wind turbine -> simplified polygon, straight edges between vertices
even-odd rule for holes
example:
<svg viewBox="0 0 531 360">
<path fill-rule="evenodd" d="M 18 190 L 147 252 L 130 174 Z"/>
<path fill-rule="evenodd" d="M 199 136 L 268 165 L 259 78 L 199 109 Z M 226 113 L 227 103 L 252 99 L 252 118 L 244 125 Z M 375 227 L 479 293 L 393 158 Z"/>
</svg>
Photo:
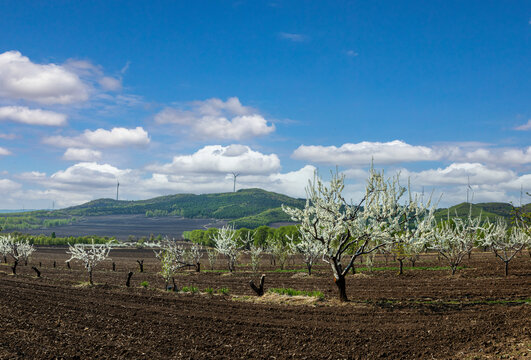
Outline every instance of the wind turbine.
<svg viewBox="0 0 531 360">
<path fill-rule="evenodd" d="M 473 201 L 474 193 L 474 192 L 470 184 L 470 178 L 468 175 L 467 179 L 468 177 L 467 190 L 467 203 L 471 202 Z M 473 192 L 472 193 L 472 196 L 469 202 L 469 191 Z"/>
<path fill-rule="evenodd" d="M 236 192 L 236 178 L 241 174 L 233 172 L 232 171 L 233 179 L 233 192 Z"/>
<path fill-rule="evenodd" d="M 118 180 L 117 180 L 116 195 L 116 201 L 118 201 L 119 197 L 119 187 L 120 185 Z"/>
</svg>

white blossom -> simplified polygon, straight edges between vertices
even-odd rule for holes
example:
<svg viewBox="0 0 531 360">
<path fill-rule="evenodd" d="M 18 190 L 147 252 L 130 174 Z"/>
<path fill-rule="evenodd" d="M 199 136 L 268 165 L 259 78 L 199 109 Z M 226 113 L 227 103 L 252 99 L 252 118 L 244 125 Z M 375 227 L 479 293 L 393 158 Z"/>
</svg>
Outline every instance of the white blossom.
<svg viewBox="0 0 531 360">
<path fill-rule="evenodd" d="M 69 262 L 72 260 L 78 260 L 82 262 L 87 270 L 89 275 L 89 281 L 90 285 L 93 285 L 93 269 L 101 262 L 107 259 L 109 253 L 111 249 L 110 243 L 96 245 L 92 239 L 92 244 L 77 244 L 73 245 L 69 244 L 69 248 L 66 252 L 72 256 L 65 262 Z"/>
</svg>

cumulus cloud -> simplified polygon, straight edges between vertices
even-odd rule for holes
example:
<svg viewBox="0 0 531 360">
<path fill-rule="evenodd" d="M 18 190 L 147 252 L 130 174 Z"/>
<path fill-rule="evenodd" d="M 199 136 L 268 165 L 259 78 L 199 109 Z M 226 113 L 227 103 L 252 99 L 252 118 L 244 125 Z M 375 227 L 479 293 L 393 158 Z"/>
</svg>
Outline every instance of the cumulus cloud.
<svg viewBox="0 0 531 360">
<path fill-rule="evenodd" d="M 13 191 L 17 190 L 21 188 L 21 184 L 20 184 L 8 179 L 0 179 L 0 193 L 6 194 Z"/>
<path fill-rule="evenodd" d="M 4 120 L 33 125 L 56 126 L 62 126 L 66 124 L 67 116 L 56 112 L 38 109 L 31 109 L 21 106 L 4 106 L 0 108 L 0 121 Z"/>
<path fill-rule="evenodd" d="M 530 164 L 531 162 L 531 146 L 525 149 L 509 148 L 490 149 L 480 148 L 471 150 L 467 150 L 458 148 L 441 150 L 441 153 L 446 155 L 444 157 L 452 161 L 469 162 L 481 162 L 489 164 L 494 164 L 506 166 L 510 166 Z"/>
<path fill-rule="evenodd" d="M 219 173 L 203 174 L 190 176 L 190 174 L 174 174 L 153 173 L 150 178 L 142 181 L 140 186 L 145 192 L 145 196 L 153 196 L 162 194 L 179 193 L 201 193 L 224 192 L 232 191 L 233 187 L 233 177 L 224 173 Z M 277 172 L 269 174 L 241 175 L 237 181 L 236 189 L 249 188 L 260 188 L 296 197 L 305 197 L 305 191 L 304 187 L 313 176 L 315 168 L 309 165 L 298 170 L 286 173 Z"/>
<path fill-rule="evenodd" d="M 525 165 L 531 163 L 531 146 L 524 149 L 512 148 L 487 148 L 482 144 L 449 144 L 431 147 L 411 145 L 399 140 L 387 142 L 374 142 L 346 143 L 339 147 L 333 146 L 309 145 L 311 146 L 301 145 L 293 152 L 292 157 L 299 160 L 303 160 L 315 163 L 344 166 L 367 166 L 373 158 L 376 165 L 385 165 L 411 162 L 430 161 L 477 162 L 509 166 Z"/>
<path fill-rule="evenodd" d="M 436 153 L 433 149 L 423 146 L 413 146 L 399 140 L 395 140 L 390 142 L 374 142 L 346 143 L 339 147 L 333 146 L 310 146 L 300 145 L 294 152 L 292 157 L 296 159 L 309 161 L 317 163 L 347 166 L 361 165 L 365 166 L 371 163 L 372 158 L 376 164 L 394 164 L 404 162 L 427 161 L 439 159 L 440 155 Z"/>
<path fill-rule="evenodd" d="M 44 104 L 68 104 L 87 100 L 89 96 L 89 88 L 83 82 L 77 74 L 60 65 L 52 64 L 38 64 L 34 63 L 17 51 L 8 51 L 0 54 L 0 96 L 12 99 L 20 99 L 32 101 Z"/>
<path fill-rule="evenodd" d="M 47 137 L 43 139 L 44 143 L 52 146 L 72 148 L 79 148 L 80 146 L 102 148 L 136 146 L 145 146 L 149 144 L 150 140 L 147 132 L 142 127 L 138 127 L 131 129 L 120 127 L 115 127 L 110 130 L 98 129 L 93 131 L 89 130 L 85 130 L 83 134 L 74 137 L 56 136 Z"/>
<path fill-rule="evenodd" d="M 11 153 L 10 151 L 2 147 L 0 147 L 0 156 L 10 155 Z"/>
<path fill-rule="evenodd" d="M 71 185 L 75 185 L 90 188 L 107 187 L 111 186 L 114 187 L 118 178 L 124 177 L 131 173 L 131 169 L 125 169 L 123 170 L 108 164 L 99 164 L 95 162 L 81 162 L 70 167 L 63 171 L 58 171 L 50 176 L 50 184 L 55 187 L 59 187 Z"/>
<path fill-rule="evenodd" d="M 267 177 L 259 178 L 255 176 L 244 176 L 239 179 L 240 183 L 246 187 L 258 187 L 267 190 L 289 195 L 295 197 L 302 198 L 306 197 L 305 189 L 309 180 L 313 179 L 316 168 L 311 165 L 307 165 L 300 169 L 285 173 L 281 173 L 279 172 L 268 175 Z"/>
<path fill-rule="evenodd" d="M 240 140 L 269 134 L 275 130 L 274 124 L 269 125 L 266 119 L 253 108 L 242 105 L 237 97 L 233 97 L 224 102 L 224 101 L 215 98 L 202 101 L 197 101 L 190 103 L 188 108 L 166 108 L 155 116 L 155 122 L 162 124 L 172 124 L 177 125 L 189 130 L 193 136 L 204 139 Z"/>
<path fill-rule="evenodd" d="M 65 152 L 63 156 L 63 160 L 76 161 L 81 161 L 88 162 L 98 160 L 101 158 L 102 154 L 100 151 L 90 149 L 82 148 L 68 148 Z"/>
<path fill-rule="evenodd" d="M 531 119 L 529 119 L 527 123 L 519 126 L 515 127 L 515 130 L 526 131 L 531 130 Z"/>
<path fill-rule="evenodd" d="M 267 155 L 253 150 L 247 146 L 241 145 L 232 145 L 228 146 L 214 145 L 204 147 L 191 155 L 179 155 L 174 157 L 172 162 L 164 165 L 153 165 L 146 167 L 151 171 L 162 174 L 212 174 L 216 173 L 221 174 L 225 174 L 233 172 L 249 174 L 268 174 L 278 170 L 280 167 L 280 160 L 276 154 Z"/>
<path fill-rule="evenodd" d="M 480 163 L 453 163 L 444 168 L 430 169 L 418 172 L 410 172 L 403 169 L 402 174 L 410 177 L 415 184 L 430 185 L 467 185 L 468 181 L 475 184 L 498 184 L 509 181 L 517 176 L 515 172 L 511 170 L 506 170 L 490 168 Z"/>
</svg>

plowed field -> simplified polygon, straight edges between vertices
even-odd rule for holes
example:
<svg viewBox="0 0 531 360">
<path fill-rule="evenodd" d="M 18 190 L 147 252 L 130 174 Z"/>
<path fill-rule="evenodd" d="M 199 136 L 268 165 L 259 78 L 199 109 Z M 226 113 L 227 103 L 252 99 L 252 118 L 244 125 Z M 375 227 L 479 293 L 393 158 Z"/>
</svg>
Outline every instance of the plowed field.
<svg viewBox="0 0 531 360">
<path fill-rule="evenodd" d="M 453 277 L 433 255 L 426 255 L 415 265 L 432 269 L 406 269 L 404 276 L 397 276 L 394 269 L 378 269 L 349 276 L 346 281 L 350 303 L 340 304 L 335 300 L 336 292 L 328 267 L 321 263 L 311 277 L 305 276 L 298 261 L 287 266 L 290 271 L 278 272 L 265 258 L 260 271 L 266 274 L 266 288 L 293 288 L 299 290 L 321 290 L 325 300 L 293 301 L 288 297 L 268 295 L 258 302 L 247 282 L 260 278 L 244 265 L 234 275 L 223 272 L 225 261 L 220 258 L 215 267 L 216 271 L 184 271 L 175 278 L 178 286 L 198 287 L 200 293 L 164 292 L 157 261 L 150 250 L 112 250 L 111 259 L 101 264 L 94 273 L 95 286 L 83 284 L 88 276 L 80 263 L 67 268 L 65 248 L 38 248 L 28 267 L 19 265 L 16 277 L 5 263 L 0 265 L 0 359 L 86 359 L 103 358 L 142 359 L 199 359 L 203 358 L 250 359 L 362 359 L 385 358 L 420 359 L 531 358 L 531 260 L 526 252 L 511 262 L 509 277 L 503 276 L 503 264 L 490 253 L 476 252 Z M 131 288 L 125 287 L 126 274 L 134 270 Z M 144 259 L 144 272 L 140 274 L 136 260 Z M 30 266 L 37 266 L 43 274 L 38 279 Z M 230 294 L 218 294 L 220 288 L 227 288 Z M 207 287 L 214 288 L 214 295 L 204 292 Z M 382 257 L 377 266 L 386 267 Z M 209 263 L 204 259 L 202 267 L 206 270 Z M 112 261 L 117 267 L 112 272 Z"/>
</svg>

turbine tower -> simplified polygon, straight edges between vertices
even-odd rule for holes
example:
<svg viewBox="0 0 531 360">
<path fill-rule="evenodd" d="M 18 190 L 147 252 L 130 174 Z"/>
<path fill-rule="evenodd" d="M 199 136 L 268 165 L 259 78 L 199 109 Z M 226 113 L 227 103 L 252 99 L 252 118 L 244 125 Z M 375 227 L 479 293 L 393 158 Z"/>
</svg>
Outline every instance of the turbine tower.
<svg viewBox="0 0 531 360">
<path fill-rule="evenodd" d="M 474 192 L 470 184 L 470 178 L 468 175 L 467 192 L 467 203 L 471 202 L 473 201 L 474 193 Z M 473 192 L 472 193 L 472 196 L 469 202 L 469 191 Z"/>
<path fill-rule="evenodd" d="M 119 197 L 119 185 L 120 185 L 118 180 L 117 180 L 116 195 L 116 201 L 118 201 Z"/>
<path fill-rule="evenodd" d="M 233 179 L 233 192 L 236 192 L 236 178 L 241 174 L 233 172 L 232 171 Z"/>
</svg>

